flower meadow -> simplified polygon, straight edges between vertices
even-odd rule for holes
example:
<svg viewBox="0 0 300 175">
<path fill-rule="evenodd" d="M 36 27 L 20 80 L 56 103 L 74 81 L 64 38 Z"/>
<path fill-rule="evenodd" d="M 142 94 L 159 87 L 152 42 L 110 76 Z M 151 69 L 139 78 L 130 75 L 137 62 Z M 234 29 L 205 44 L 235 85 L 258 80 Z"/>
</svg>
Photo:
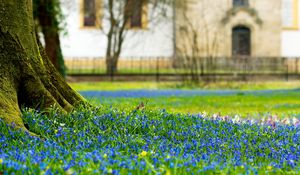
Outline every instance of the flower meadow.
<svg viewBox="0 0 300 175">
<path fill-rule="evenodd" d="M 195 115 L 170 113 L 164 110 L 143 110 L 121 111 L 112 107 L 87 108 L 81 107 L 66 115 L 60 115 L 54 109 L 46 112 L 40 112 L 29 109 L 23 110 L 23 118 L 27 128 L 31 131 L 40 135 L 40 137 L 35 137 L 7 125 L 0 121 L 0 174 L 129 174 L 255 174 L 300 174 L 300 126 L 295 122 L 284 123 L 276 120 L 259 121 L 219 116 L 208 116 L 204 114 Z"/>
</svg>

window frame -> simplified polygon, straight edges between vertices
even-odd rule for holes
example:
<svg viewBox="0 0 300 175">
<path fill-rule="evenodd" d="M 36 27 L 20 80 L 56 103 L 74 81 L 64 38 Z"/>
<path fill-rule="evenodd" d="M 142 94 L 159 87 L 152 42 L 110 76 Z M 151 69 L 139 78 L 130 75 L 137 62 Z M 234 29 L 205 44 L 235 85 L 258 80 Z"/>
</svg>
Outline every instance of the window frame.
<svg viewBox="0 0 300 175">
<path fill-rule="evenodd" d="M 292 24 L 289 26 L 284 26 L 283 22 L 282 25 L 283 30 L 299 30 L 299 4 L 298 0 L 291 0 L 292 2 L 292 6 L 291 13 L 292 13 L 291 15 L 293 19 L 292 20 Z M 283 15 L 282 13 L 282 17 L 283 19 Z M 284 2 L 283 0 L 282 2 Z"/>
<path fill-rule="evenodd" d="M 148 25 L 148 0 L 143 0 L 142 4 L 141 19 L 141 26 L 131 26 L 132 22 L 131 24 L 131 18 L 130 16 L 128 20 L 127 21 L 126 27 L 127 29 L 136 30 L 143 30 L 147 29 Z M 126 14 L 126 10 L 124 14 L 125 16 Z M 123 8 L 126 9 L 126 7 Z"/>
<path fill-rule="evenodd" d="M 103 9 L 102 6 L 103 8 L 102 2 L 103 4 L 103 0 L 94 0 L 95 2 L 95 13 L 96 11 L 95 25 L 91 26 L 86 26 L 84 25 L 85 21 L 83 20 L 85 20 L 84 15 L 85 14 L 84 11 L 85 10 L 84 7 L 84 1 L 86 0 L 80 0 L 80 29 L 95 29 L 100 28 L 101 30 L 102 26 Z"/>
</svg>

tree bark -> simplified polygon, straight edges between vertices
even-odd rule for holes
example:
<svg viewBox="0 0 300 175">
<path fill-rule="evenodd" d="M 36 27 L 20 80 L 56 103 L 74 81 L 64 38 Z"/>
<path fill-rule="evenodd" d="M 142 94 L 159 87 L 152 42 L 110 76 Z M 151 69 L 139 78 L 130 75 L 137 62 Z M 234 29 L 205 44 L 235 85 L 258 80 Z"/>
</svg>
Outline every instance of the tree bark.
<svg viewBox="0 0 300 175">
<path fill-rule="evenodd" d="M 58 14 L 57 9 L 54 9 L 60 7 L 54 3 L 59 3 L 54 0 L 38 0 L 36 6 L 37 6 L 36 11 L 36 18 L 38 19 L 38 23 L 44 36 L 45 44 L 45 50 L 49 58 L 54 66 L 59 72 L 62 76 L 65 76 L 65 66 L 63 57 L 61 49 L 59 34 L 60 31 L 59 26 L 59 22 L 57 18 Z"/>
<path fill-rule="evenodd" d="M 70 88 L 63 78 L 62 78 L 48 58 L 41 44 L 37 42 L 33 20 L 32 11 L 32 0 L 0 0 L 0 99 L 0 118 L 9 124 L 13 123 L 17 128 L 26 129 L 22 120 L 20 107 L 24 106 L 33 108 L 44 109 L 55 106 L 62 112 L 70 112 L 76 104 L 81 103 L 86 101 L 75 91 Z"/>
<path fill-rule="evenodd" d="M 118 58 L 120 57 L 116 57 L 115 55 L 113 56 L 107 56 L 106 59 L 106 72 L 107 74 L 112 76 L 116 74 L 117 72 L 118 66 L 117 68 L 118 62 Z"/>
</svg>

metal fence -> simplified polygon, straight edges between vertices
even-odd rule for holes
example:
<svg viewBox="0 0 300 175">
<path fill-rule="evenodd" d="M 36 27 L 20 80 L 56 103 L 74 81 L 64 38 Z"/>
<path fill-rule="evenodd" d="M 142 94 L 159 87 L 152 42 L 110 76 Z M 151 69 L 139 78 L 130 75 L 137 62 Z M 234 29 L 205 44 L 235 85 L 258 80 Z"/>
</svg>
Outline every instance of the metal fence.
<svg viewBox="0 0 300 175">
<path fill-rule="evenodd" d="M 173 77 L 177 77 L 177 79 L 187 79 L 194 76 L 201 78 L 222 77 L 238 77 L 246 79 L 250 77 L 276 76 L 287 79 L 298 76 L 300 71 L 300 58 L 280 57 L 180 57 L 172 58 L 152 57 L 150 58 L 145 57 L 141 58 L 132 58 L 120 59 L 118 62 L 117 73 L 113 75 L 106 74 L 106 63 L 104 58 L 90 58 L 84 59 L 74 58 L 65 60 L 68 75 L 75 76 L 96 76 L 109 77 L 113 79 L 113 77 L 122 77 L 138 76 L 153 77 L 157 80 L 164 77 L 169 77 L 170 80 Z"/>
</svg>

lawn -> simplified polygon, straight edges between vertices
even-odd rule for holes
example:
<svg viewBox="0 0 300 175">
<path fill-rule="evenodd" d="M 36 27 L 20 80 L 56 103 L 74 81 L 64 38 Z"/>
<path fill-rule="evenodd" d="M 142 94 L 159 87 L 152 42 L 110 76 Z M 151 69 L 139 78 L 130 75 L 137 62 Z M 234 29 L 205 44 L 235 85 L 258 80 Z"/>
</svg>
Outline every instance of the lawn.
<svg viewBox="0 0 300 175">
<path fill-rule="evenodd" d="M 117 81 L 115 82 L 69 82 L 70 86 L 79 91 L 84 91 L 93 90 L 91 91 L 99 90 L 97 91 L 105 90 L 109 91 L 116 90 L 122 90 L 145 89 L 155 90 L 160 89 L 229 89 L 250 90 L 254 90 L 277 89 L 293 89 L 300 88 L 300 81 L 278 81 L 256 82 L 215 82 L 209 83 L 201 82 L 197 84 L 186 83 L 180 82 L 149 82 L 145 81 L 133 82 L 119 82 Z"/>
<path fill-rule="evenodd" d="M 71 84 L 74 88 L 78 90 L 92 102 L 97 105 L 102 105 L 106 107 L 112 106 L 124 110 L 130 109 L 131 110 L 143 102 L 148 110 L 156 110 L 165 109 L 169 112 L 176 113 L 201 113 L 205 112 L 212 115 L 215 114 L 248 117 L 256 118 L 267 117 L 270 115 L 275 115 L 281 118 L 286 117 L 300 117 L 300 90 L 296 89 L 300 83 L 296 82 L 283 82 L 255 83 L 223 83 L 204 85 L 200 84 L 197 88 L 190 86 L 182 85 L 174 83 L 153 83 L 149 82 L 145 83 L 134 82 L 128 83 L 116 82 L 112 83 L 108 82 L 103 83 L 89 84 L 90 83 Z M 226 87 L 226 91 L 221 89 Z"/>
<path fill-rule="evenodd" d="M 79 106 L 69 115 L 61 115 L 54 109 L 47 111 L 37 111 L 30 109 L 23 109 L 23 119 L 29 130 L 42 136 L 34 137 L 5 124 L 0 120 L 0 174 L 116 174 L 163 174 L 167 175 L 188 174 L 300 174 L 300 137 L 299 104 L 300 91 L 295 89 L 296 85 L 292 84 L 281 88 L 276 86 L 267 90 L 260 85 L 255 86 L 238 84 L 230 90 L 223 90 L 215 85 L 203 90 L 181 86 L 179 91 L 174 84 L 160 84 L 158 89 L 156 84 L 139 85 L 139 83 L 126 84 L 126 88 L 123 87 L 124 83 L 109 83 L 97 84 L 107 86 L 95 88 L 86 84 L 75 84 L 82 94 L 98 107 L 87 107 Z M 145 107 L 136 108 L 142 101 Z"/>
</svg>

